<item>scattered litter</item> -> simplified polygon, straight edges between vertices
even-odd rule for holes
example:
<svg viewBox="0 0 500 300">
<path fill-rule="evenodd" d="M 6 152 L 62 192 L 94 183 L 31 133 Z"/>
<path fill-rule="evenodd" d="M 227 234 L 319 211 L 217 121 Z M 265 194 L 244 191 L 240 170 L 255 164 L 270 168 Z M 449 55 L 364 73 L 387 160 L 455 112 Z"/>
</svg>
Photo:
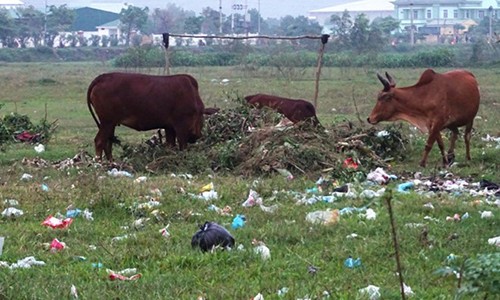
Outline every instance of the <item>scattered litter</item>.
<svg viewBox="0 0 500 300">
<path fill-rule="evenodd" d="M 243 215 L 238 214 L 233 220 L 232 223 L 232 228 L 235 229 L 241 228 L 245 225 L 246 217 Z"/>
<path fill-rule="evenodd" d="M 358 237 L 358 234 L 354 233 L 351 234 L 346 236 L 347 239 L 353 239 Z"/>
<path fill-rule="evenodd" d="M 168 238 L 170 237 L 170 231 L 169 233 L 168 228 L 170 225 L 169 223 L 167 226 L 159 230 L 160 233 L 163 237 Z"/>
<path fill-rule="evenodd" d="M 75 299 L 79 298 L 78 297 L 78 295 L 77 290 L 75 285 L 72 285 L 70 289 L 70 296 Z"/>
<path fill-rule="evenodd" d="M 367 209 L 365 214 L 362 214 L 359 216 L 363 217 L 368 220 L 375 220 L 377 215 L 375 211 L 373 209 L 369 208 Z"/>
<path fill-rule="evenodd" d="M 19 202 L 17 200 L 13 199 L 7 199 L 5 200 L 4 201 L 4 205 L 11 206 L 18 206 L 19 204 Z"/>
<path fill-rule="evenodd" d="M 62 250 L 66 248 L 66 244 L 63 242 L 61 242 L 57 239 L 53 239 L 51 243 L 50 244 L 49 250 L 52 252 L 56 252 Z"/>
<path fill-rule="evenodd" d="M 38 145 L 34 147 L 34 149 L 37 153 L 41 153 L 45 151 L 45 146 L 42 144 L 38 144 Z"/>
<path fill-rule="evenodd" d="M 376 191 L 370 190 L 369 189 L 365 190 L 362 191 L 359 196 L 363 198 L 370 199 L 381 197 L 384 193 L 385 192 L 385 188 L 382 188 Z"/>
<path fill-rule="evenodd" d="M 14 263 L 9 267 L 10 269 L 23 268 L 30 268 L 33 266 L 41 266 L 45 265 L 45 262 L 43 261 L 37 261 L 34 256 L 30 256 L 23 259 L 19 260 L 15 263 Z"/>
<path fill-rule="evenodd" d="M 250 299 L 253 300 L 264 300 L 264 298 L 262 294 L 260 293 L 259 293 L 254 297 Z"/>
<path fill-rule="evenodd" d="M 490 211 L 484 211 L 480 212 L 481 216 L 482 219 L 492 218 L 493 217 L 493 213 Z"/>
<path fill-rule="evenodd" d="M 316 275 L 317 271 L 318 273 L 319 268 L 312 265 L 308 265 L 307 269 L 309 274 L 314 275 Z"/>
<path fill-rule="evenodd" d="M 269 206 L 260 205 L 261 210 L 267 213 L 272 213 L 276 212 L 277 208 L 278 210 L 278 206 L 276 203 L 275 205 Z"/>
<path fill-rule="evenodd" d="M 91 265 L 94 269 L 95 268 L 99 269 L 103 267 L 103 264 L 100 262 L 96 263 L 92 263 Z"/>
<path fill-rule="evenodd" d="M 354 259 L 353 260 L 352 256 L 349 256 L 344 262 L 344 266 L 348 267 L 346 268 L 352 268 L 350 269 L 361 266 L 361 260 L 360 258 Z"/>
<path fill-rule="evenodd" d="M 55 229 L 57 228 L 60 229 L 68 228 L 71 224 L 73 221 L 73 219 L 71 218 L 67 218 L 63 220 L 61 220 L 52 216 L 53 215 L 49 215 L 42 223 L 43 226 L 47 226 L 52 228 Z"/>
<path fill-rule="evenodd" d="M 130 237 L 136 236 L 134 235 L 125 234 L 125 235 L 113 237 L 111 240 L 112 242 L 121 241 L 129 238 Z"/>
<path fill-rule="evenodd" d="M 414 182 L 406 182 L 398 185 L 397 191 L 403 193 L 407 193 L 415 186 Z"/>
<path fill-rule="evenodd" d="M 254 245 L 254 253 L 255 253 L 261 256 L 262 260 L 267 260 L 271 257 L 269 248 L 261 241 L 255 239 L 252 241 L 252 245 Z"/>
<path fill-rule="evenodd" d="M 488 239 L 488 244 L 498 246 L 496 247 L 500 247 L 500 236 L 496 236 L 498 237 L 495 237 Z"/>
<path fill-rule="evenodd" d="M 213 204 L 211 204 L 210 206 L 209 204 L 208 210 L 215 211 L 219 214 L 221 215 L 225 215 L 226 216 L 231 214 L 232 210 L 233 209 L 229 206 L 226 206 L 223 208 L 222 209 Z"/>
<path fill-rule="evenodd" d="M 32 179 L 33 177 L 33 176 L 27 173 L 25 173 L 21 176 L 21 180 L 26 181 L 28 181 Z"/>
<path fill-rule="evenodd" d="M 278 168 L 274 169 L 280 174 L 285 177 L 289 180 L 293 180 L 294 178 L 293 174 L 289 171 L 286 169 Z"/>
<path fill-rule="evenodd" d="M 137 183 L 142 183 L 147 181 L 147 177 L 145 176 L 141 176 L 137 178 L 133 181 Z"/>
<path fill-rule="evenodd" d="M 211 183 L 205 185 L 200 188 L 200 193 L 201 193 L 214 190 L 214 186 L 213 182 L 209 182 Z"/>
<path fill-rule="evenodd" d="M 13 207 L 9 207 L 9 208 L 4 209 L 3 213 L 2 211 L 2 216 L 8 218 L 16 218 L 21 216 L 24 214 L 22 210 Z"/>
<path fill-rule="evenodd" d="M 136 220 L 132 223 L 132 227 L 136 230 L 138 230 L 143 229 L 146 225 L 146 223 L 151 219 L 149 218 L 144 218 L 144 217 Z"/>
<path fill-rule="evenodd" d="M 132 177 L 134 176 L 130 173 L 126 171 L 120 171 L 116 168 L 114 168 L 106 173 L 112 177 Z"/>
<path fill-rule="evenodd" d="M 220 246 L 223 248 L 233 248 L 235 241 L 233 237 L 225 228 L 218 224 L 214 222 L 205 222 L 193 236 L 191 242 L 192 249 L 198 247 L 204 252 L 211 251 L 216 247 Z"/>
<path fill-rule="evenodd" d="M 414 295 L 414 293 L 411 288 L 411 287 L 407 285 L 404 283 L 403 282 L 403 287 L 404 293 L 405 295 L 410 297 Z"/>
<path fill-rule="evenodd" d="M 277 293 L 278 296 L 283 297 L 288 293 L 289 289 L 288 287 L 284 287 L 280 289 L 279 289 Z"/>
<path fill-rule="evenodd" d="M 162 204 L 158 201 L 154 200 L 149 200 L 148 202 L 140 203 L 137 207 L 137 209 L 149 209 L 160 206 Z"/>
<path fill-rule="evenodd" d="M 252 207 L 256 205 L 261 205 L 263 201 L 262 199 L 257 192 L 251 189 L 249 192 L 249 194 L 246 201 L 242 204 L 242 206 L 247 207 Z"/>
<path fill-rule="evenodd" d="M 108 269 L 108 275 L 110 280 L 112 281 L 116 280 L 127 281 L 133 281 L 138 279 L 142 277 L 142 274 L 140 273 L 133 275 L 128 277 L 118 273 L 116 273 L 113 271 Z"/>
<path fill-rule="evenodd" d="M 3 249 L 5 237 L 0 236 L 0 256 L 2 255 L 3 251 Z"/>
<path fill-rule="evenodd" d="M 335 210 L 315 211 L 307 214 L 305 219 L 309 222 L 315 224 L 320 224 L 327 225 L 336 224 L 339 220 L 339 211 L 340 210 L 336 209 Z"/>
<path fill-rule="evenodd" d="M 83 215 L 84 219 L 91 221 L 95 220 L 94 219 L 92 215 L 94 213 L 90 212 L 90 210 L 86 208 L 83 212 Z"/>
<path fill-rule="evenodd" d="M 396 179 L 398 178 L 394 175 L 390 175 L 384 171 L 384 169 L 379 167 L 372 171 L 367 175 L 367 180 L 372 181 L 381 185 L 388 183 L 391 179 Z"/>
<path fill-rule="evenodd" d="M 380 287 L 378 287 L 373 285 L 369 285 L 366 287 L 358 290 L 361 295 L 368 296 L 368 297 L 369 300 L 376 300 L 380 299 L 381 295 L 380 294 Z"/>
<path fill-rule="evenodd" d="M 71 209 L 73 210 L 68 210 L 66 213 L 66 217 L 69 218 L 75 218 L 80 215 L 82 211 L 79 209 Z"/>
<path fill-rule="evenodd" d="M 343 165 L 344 168 L 353 169 L 358 169 L 359 163 L 355 161 L 352 157 L 349 157 L 344 160 Z"/>
<path fill-rule="evenodd" d="M 429 210 L 434 210 L 434 207 L 432 203 L 429 202 L 425 204 L 422 206 L 425 208 L 431 209 Z"/>
</svg>

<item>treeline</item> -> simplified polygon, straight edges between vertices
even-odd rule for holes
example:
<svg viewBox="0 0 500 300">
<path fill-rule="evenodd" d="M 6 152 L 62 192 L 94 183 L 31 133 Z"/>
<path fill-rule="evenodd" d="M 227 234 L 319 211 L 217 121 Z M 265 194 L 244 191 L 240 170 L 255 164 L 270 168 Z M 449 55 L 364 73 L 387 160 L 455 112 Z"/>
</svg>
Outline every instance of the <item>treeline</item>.
<svg viewBox="0 0 500 300">
<path fill-rule="evenodd" d="M 337 51 L 327 47 L 323 59 L 323 67 L 363 67 L 368 66 L 388 68 L 409 67 L 453 67 L 492 66 L 500 64 L 499 54 L 500 50 L 489 44 L 480 41 L 473 44 L 430 46 L 420 45 L 412 48 L 401 45 L 381 52 L 360 54 L 352 51 Z M 292 68 L 304 68 L 316 66 L 318 55 L 317 51 L 305 49 L 297 49 L 292 46 L 277 45 L 273 47 L 251 46 L 239 44 L 230 46 L 180 47 L 168 48 L 169 65 L 173 67 L 180 66 L 234 66 L 241 65 L 249 68 L 274 67 L 279 69 Z M 114 66 L 124 68 L 162 68 L 166 65 L 164 48 L 149 45 L 138 47 L 117 47 L 109 48 L 95 47 L 73 48 L 53 48 L 45 47 L 14 49 L 0 49 L 0 61 L 7 62 L 37 62 L 76 61 L 96 61 L 111 62 Z"/>
</svg>

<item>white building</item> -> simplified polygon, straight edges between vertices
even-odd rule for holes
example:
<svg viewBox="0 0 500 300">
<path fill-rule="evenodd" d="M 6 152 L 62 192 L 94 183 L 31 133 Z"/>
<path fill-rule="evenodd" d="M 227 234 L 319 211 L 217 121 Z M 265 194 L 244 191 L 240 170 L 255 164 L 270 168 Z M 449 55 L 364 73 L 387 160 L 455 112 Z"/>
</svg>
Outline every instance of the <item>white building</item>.
<svg viewBox="0 0 500 300">
<path fill-rule="evenodd" d="M 24 6 L 24 4 L 22 1 L 16 0 L 0 0 L 0 9 L 13 9 L 20 8 Z"/>
<path fill-rule="evenodd" d="M 330 17 L 333 15 L 341 16 L 346 10 L 350 15 L 352 20 L 356 18 L 360 14 L 365 14 L 370 21 L 380 17 L 382 18 L 390 16 L 394 17 L 394 6 L 393 1 L 385 0 L 359 0 L 347 3 L 310 11 L 309 12 L 309 18 L 318 22 L 322 26 L 328 26 L 330 22 Z"/>
<path fill-rule="evenodd" d="M 411 28 L 411 24 L 419 32 L 437 35 L 448 35 L 460 33 L 464 30 L 466 31 L 470 25 L 476 24 L 486 17 L 492 16 L 494 18 L 498 18 L 499 6 L 499 1 L 493 0 L 432 0 L 394 0 L 396 18 L 400 21 L 402 28 Z M 461 25 L 465 28 L 458 33 L 456 24 L 457 25 Z"/>
</svg>

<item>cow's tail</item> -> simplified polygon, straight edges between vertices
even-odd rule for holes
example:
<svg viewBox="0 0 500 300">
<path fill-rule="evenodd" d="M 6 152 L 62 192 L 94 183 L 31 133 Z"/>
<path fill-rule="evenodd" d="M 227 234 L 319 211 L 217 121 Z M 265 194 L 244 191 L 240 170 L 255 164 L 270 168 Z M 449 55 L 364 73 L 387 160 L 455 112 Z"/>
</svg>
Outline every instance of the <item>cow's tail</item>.
<svg viewBox="0 0 500 300">
<path fill-rule="evenodd" d="M 94 79 L 89 86 L 88 90 L 87 91 L 87 102 L 88 108 L 98 128 L 100 128 L 100 123 L 96 116 L 92 106 L 91 99 L 91 95 L 92 91 L 98 82 L 99 77 L 95 79 Z"/>
<path fill-rule="evenodd" d="M 318 118 L 317 117 L 315 108 L 313 104 L 309 103 L 307 106 L 309 110 L 310 115 L 312 115 L 312 117 L 310 119 L 314 127 L 321 126 L 321 123 L 320 123 Z"/>
</svg>

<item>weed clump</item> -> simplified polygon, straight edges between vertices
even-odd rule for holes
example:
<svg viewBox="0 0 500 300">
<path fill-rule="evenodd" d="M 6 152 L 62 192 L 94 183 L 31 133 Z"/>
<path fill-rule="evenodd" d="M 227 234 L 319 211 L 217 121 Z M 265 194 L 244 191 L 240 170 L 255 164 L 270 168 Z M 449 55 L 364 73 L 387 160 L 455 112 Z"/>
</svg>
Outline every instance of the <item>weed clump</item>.
<svg viewBox="0 0 500 300">
<path fill-rule="evenodd" d="M 272 110 L 251 108 L 239 98 L 234 108 L 223 110 L 206 118 L 203 137 L 195 144 L 190 146 L 186 151 L 180 152 L 160 144 L 145 143 L 140 145 L 124 145 L 122 159 L 131 165 L 136 170 L 144 169 L 156 173 L 166 172 L 195 174 L 207 171 L 227 172 L 245 176 L 259 176 L 287 170 L 295 174 L 315 175 L 321 172 L 330 172 L 337 178 L 341 177 L 347 180 L 364 175 L 372 168 L 387 165 L 388 160 L 405 158 L 407 140 L 403 138 L 399 129 L 393 126 L 387 127 L 384 131 L 378 132 L 371 127 L 367 128 L 349 122 L 322 126 L 315 126 L 306 122 L 293 125 L 275 125 L 281 120 L 281 116 Z"/>
<path fill-rule="evenodd" d="M 43 119 L 37 124 L 33 123 L 27 115 L 23 115 L 16 113 L 12 113 L 0 118 L 0 145 L 16 142 L 25 142 L 36 143 L 48 141 L 56 128 L 56 122 L 50 123 L 45 119 Z"/>
</svg>

